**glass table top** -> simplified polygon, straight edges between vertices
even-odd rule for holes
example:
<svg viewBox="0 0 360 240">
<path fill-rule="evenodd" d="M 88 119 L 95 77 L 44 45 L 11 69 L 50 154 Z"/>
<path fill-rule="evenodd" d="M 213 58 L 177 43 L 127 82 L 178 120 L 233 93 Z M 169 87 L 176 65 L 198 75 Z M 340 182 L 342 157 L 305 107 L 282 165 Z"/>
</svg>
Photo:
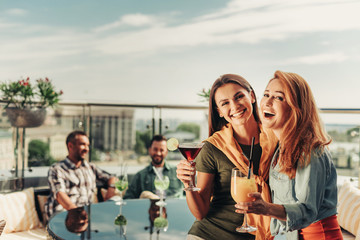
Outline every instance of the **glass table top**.
<svg viewBox="0 0 360 240">
<path fill-rule="evenodd" d="M 160 239 L 169 240 L 185 239 L 188 232 L 195 219 L 189 210 L 185 199 L 166 199 L 167 204 L 162 211 L 162 216 L 166 219 L 164 224 L 164 218 L 161 221 L 155 220 L 156 224 L 159 228 L 154 226 L 154 219 L 159 216 L 159 207 L 155 205 L 155 202 L 148 199 L 125 199 L 126 205 L 122 206 L 122 216 L 117 223 L 125 225 L 115 225 L 115 218 L 119 215 L 120 207 L 113 201 L 109 201 L 95 204 L 74 210 L 59 213 L 50 220 L 47 228 L 50 235 L 57 239 L 99 239 L 103 240 L 108 239 L 125 239 L 129 240 Z M 163 227 L 166 223 L 167 219 L 168 227 Z"/>
</svg>

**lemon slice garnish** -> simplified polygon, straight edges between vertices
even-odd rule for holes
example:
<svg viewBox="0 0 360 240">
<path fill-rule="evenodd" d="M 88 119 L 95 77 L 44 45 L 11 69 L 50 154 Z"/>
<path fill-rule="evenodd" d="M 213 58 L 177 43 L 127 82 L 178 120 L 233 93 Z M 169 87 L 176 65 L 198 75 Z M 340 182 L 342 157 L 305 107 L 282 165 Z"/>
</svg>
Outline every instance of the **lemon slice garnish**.
<svg viewBox="0 0 360 240">
<path fill-rule="evenodd" d="M 177 139 L 175 138 L 171 138 L 167 140 L 167 147 L 169 151 L 173 151 L 177 149 L 179 145 L 179 143 Z"/>
</svg>

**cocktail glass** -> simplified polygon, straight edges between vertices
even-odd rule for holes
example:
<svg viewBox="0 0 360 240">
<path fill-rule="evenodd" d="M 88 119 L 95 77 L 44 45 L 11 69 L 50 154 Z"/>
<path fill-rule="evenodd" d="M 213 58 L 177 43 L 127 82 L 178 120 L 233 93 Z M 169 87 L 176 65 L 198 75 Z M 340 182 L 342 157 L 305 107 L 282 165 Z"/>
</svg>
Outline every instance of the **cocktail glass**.
<svg viewBox="0 0 360 240">
<path fill-rule="evenodd" d="M 202 147 L 204 143 L 180 143 L 178 147 L 179 150 L 189 163 L 193 166 L 195 165 L 195 161 L 194 161 L 196 157 L 202 148 Z M 196 187 L 195 186 L 191 178 L 190 182 L 188 187 L 183 190 L 188 191 L 198 191 L 201 189 Z"/>
<path fill-rule="evenodd" d="M 123 201 L 122 193 L 128 186 L 128 179 L 127 174 L 124 174 L 122 177 L 121 176 L 117 182 L 115 182 L 115 187 L 119 190 L 119 194 L 120 200 L 115 204 L 122 206 L 120 205 L 125 205 L 126 203 L 127 202 Z"/>
<path fill-rule="evenodd" d="M 248 198 L 248 193 L 257 192 L 257 187 L 255 181 L 251 173 L 250 175 L 250 179 L 248 179 L 247 174 L 243 174 L 238 168 L 233 168 L 232 170 L 231 181 L 231 193 L 232 197 L 236 203 L 245 202 L 249 202 L 253 201 L 253 198 L 249 197 Z M 257 228 L 252 226 L 248 225 L 246 215 L 246 213 L 244 213 L 244 221 L 242 226 L 236 228 L 236 231 L 244 233 L 248 232 L 252 232 L 257 230 Z"/>
<path fill-rule="evenodd" d="M 163 176 L 161 180 L 158 176 L 156 176 L 154 182 L 155 188 L 160 191 L 160 201 L 156 202 L 156 206 L 157 205 L 162 207 L 166 205 L 166 204 L 164 200 L 164 192 L 167 188 L 168 189 L 170 181 L 168 177 L 169 176 Z"/>
</svg>

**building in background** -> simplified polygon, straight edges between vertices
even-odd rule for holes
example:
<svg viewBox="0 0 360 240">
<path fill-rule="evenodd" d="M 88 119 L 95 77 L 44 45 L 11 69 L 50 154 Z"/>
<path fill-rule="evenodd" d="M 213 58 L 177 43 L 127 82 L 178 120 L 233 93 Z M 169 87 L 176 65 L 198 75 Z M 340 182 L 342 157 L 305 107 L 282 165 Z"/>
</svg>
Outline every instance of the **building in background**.
<svg viewBox="0 0 360 240">
<path fill-rule="evenodd" d="M 67 154 L 67 150 L 65 141 L 68 134 L 75 129 L 84 130 L 89 133 L 91 141 L 91 148 L 95 149 L 100 152 L 104 151 L 107 152 L 115 151 L 120 152 L 131 152 L 135 144 L 135 136 L 134 109 L 130 108 L 119 108 L 107 107 L 91 108 L 91 117 L 82 117 L 88 115 L 90 110 L 86 111 L 81 107 L 66 106 L 60 108 L 55 111 L 49 109 L 45 122 L 41 127 L 33 128 L 26 128 L 25 141 L 25 168 L 28 168 L 28 144 L 33 140 L 39 140 L 48 144 L 50 149 L 50 155 L 56 160 L 61 160 L 65 158 Z M 11 127 L 4 110 L 0 117 L 0 169 L 4 169 L 11 170 L 15 165 L 14 155 L 15 137 L 15 128 Z M 17 166 L 23 166 L 20 161 Z"/>
</svg>

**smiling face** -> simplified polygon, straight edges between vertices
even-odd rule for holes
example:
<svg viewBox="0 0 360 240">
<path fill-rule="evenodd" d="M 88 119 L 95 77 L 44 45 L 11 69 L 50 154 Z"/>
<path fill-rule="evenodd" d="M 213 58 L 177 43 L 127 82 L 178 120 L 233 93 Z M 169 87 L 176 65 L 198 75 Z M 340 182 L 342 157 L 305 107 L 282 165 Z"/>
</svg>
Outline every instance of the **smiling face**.
<svg viewBox="0 0 360 240">
<path fill-rule="evenodd" d="M 260 102 L 260 106 L 261 112 L 260 116 L 264 127 L 272 129 L 278 138 L 279 140 L 281 135 L 283 127 L 290 116 L 291 111 L 290 107 L 286 101 L 285 90 L 283 83 L 278 79 L 272 79 L 269 83 Z"/>
<path fill-rule="evenodd" d="M 76 135 L 74 141 L 68 143 L 69 157 L 69 159 L 75 163 L 79 162 L 84 160 L 89 151 L 89 140 L 87 136 L 83 135 Z"/>
<path fill-rule="evenodd" d="M 152 164 L 157 167 L 162 167 L 164 164 L 164 160 L 167 155 L 168 151 L 167 150 L 166 141 L 164 140 L 160 140 L 162 141 L 153 141 L 151 145 L 148 150 L 150 157 L 151 155 L 152 160 Z"/>
<path fill-rule="evenodd" d="M 232 124 L 233 126 L 246 124 L 251 117 L 253 117 L 253 109 L 252 105 L 255 101 L 254 95 L 239 85 L 234 83 L 228 83 L 218 88 L 214 96 L 217 107 L 218 112 L 220 117 L 222 117 L 228 122 Z"/>
</svg>

